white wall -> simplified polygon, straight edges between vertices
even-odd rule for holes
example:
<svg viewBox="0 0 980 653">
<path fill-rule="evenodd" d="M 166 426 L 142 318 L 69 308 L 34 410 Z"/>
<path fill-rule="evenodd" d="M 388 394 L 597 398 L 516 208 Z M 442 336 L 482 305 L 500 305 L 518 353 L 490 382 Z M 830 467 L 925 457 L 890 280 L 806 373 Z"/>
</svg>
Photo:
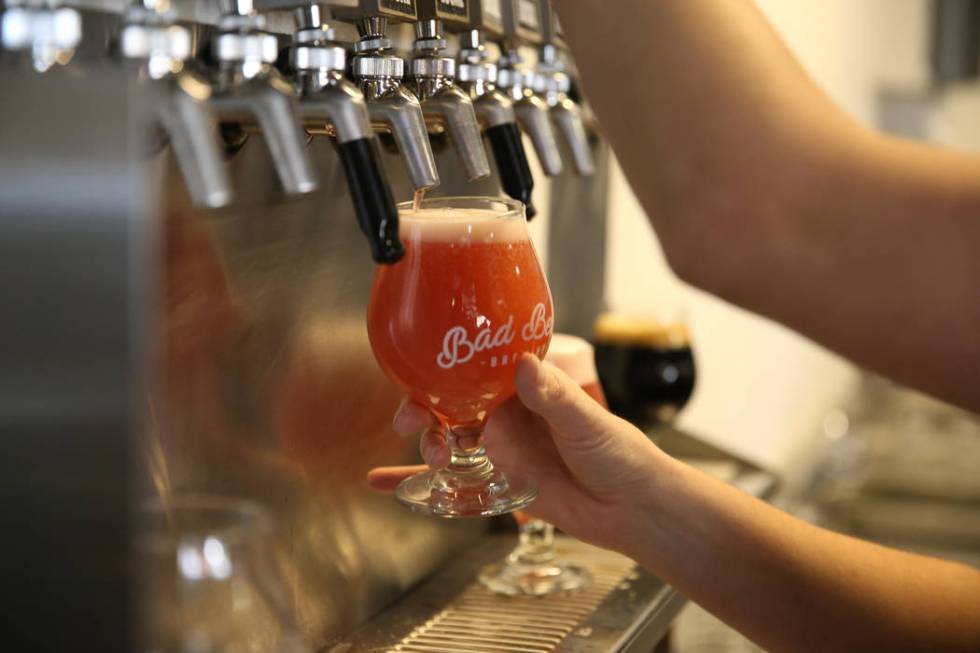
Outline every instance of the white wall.
<svg viewBox="0 0 980 653">
<path fill-rule="evenodd" d="M 706 438 L 774 469 L 782 469 L 816 432 L 823 415 L 854 390 L 858 374 L 848 363 L 786 329 L 682 285 L 670 274 L 654 234 L 621 173 L 616 169 L 612 182 L 608 247 L 607 297 L 612 310 L 669 315 L 684 310 L 690 325 L 698 363 L 699 380 L 695 396 L 681 419 L 681 425 Z M 868 124 L 875 120 L 877 91 L 881 82 L 911 84 L 923 80 L 926 72 L 925 45 L 926 1 L 920 0 L 759 0 L 759 4 L 817 82 L 845 109 Z"/>
</svg>

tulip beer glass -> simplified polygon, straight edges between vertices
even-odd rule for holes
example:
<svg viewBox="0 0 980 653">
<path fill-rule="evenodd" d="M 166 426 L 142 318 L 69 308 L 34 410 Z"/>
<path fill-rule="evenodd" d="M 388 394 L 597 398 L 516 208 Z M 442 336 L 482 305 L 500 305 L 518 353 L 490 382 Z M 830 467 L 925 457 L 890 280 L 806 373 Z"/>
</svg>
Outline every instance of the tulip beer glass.
<svg viewBox="0 0 980 653">
<path fill-rule="evenodd" d="M 406 256 L 395 265 L 378 266 L 368 308 L 368 331 L 372 349 L 382 369 L 439 419 L 452 454 L 448 468 L 418 474 L 403 481 L 395 495 L 412 510 L 447 517 L 486 516 L 511 512 L 529 504 L 536 497 L 536 485 L 531 479 L 504 475 L 490 464 L 482 444 L 482 431 L 491 411 L 514 392 L 515 364 L 524 353 L 545 357 L 553 331 L 553 311 L 549 288 L 528 235 L 523 204 L 496 198 L 460 197 L 426 199 L 416 211 L 411 202 L 400 205 L 401 236 Z"/>
</svg>

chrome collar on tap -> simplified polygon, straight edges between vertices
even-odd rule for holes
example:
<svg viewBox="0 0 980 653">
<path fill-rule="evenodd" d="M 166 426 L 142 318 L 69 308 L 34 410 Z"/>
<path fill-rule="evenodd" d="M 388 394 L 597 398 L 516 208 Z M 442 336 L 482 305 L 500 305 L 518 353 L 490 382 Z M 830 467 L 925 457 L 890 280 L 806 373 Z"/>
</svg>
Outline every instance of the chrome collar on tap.
<svg viewBox="0 0 980 653">
<path fill-rule="evenodd" d="M 318 121 L 320 125 L 306 125 L 315 132 L 329 125 L 332 135 L 336 136 L 339 143 L 374 137 L 364 97 L 359 88 L 344 77 L 347 61 L 347 54 L 343 45 L 335 41 L 333 29 L 326 23 L 326 12 L 320 4 L 313 3 L 296 10 L 294 14 L 298 28 L 294 35 L 293 44 L 289 52 L 290 67 L 295 73 L 300 95 L 299 113 L 305 121 Z"/>
<path fill-rule="evenodd" d="M 191 55 L 191 33 L 188 28 L 177 24 L 174 12 L 169 9 L 158 9 L 147 7 L 147 3 L 137 0 L 125 13 L 119 39 L 119 48 L 121 56 L 126 59 L 142 61 L 147 75 L 152 79 L 161 79 L 180 72 Z"/>
<path fill-rule="evenodd" d="M 226 11 L 219 20 L 218 27 L 219 32 L 213 43 L 214 54 L 227 78 L 227 72 L 232 72 L 241 79 L 250 79 L 264 73 L 268 67 L 277 60 L 278 46 L 275 36 L 266 31 L 265 17 L 255 13 L 251 1 L 245 0 L 224 2 Z"/>
<path fill-rule="evenodd" d="M 55 65 L 68 63 L 81 40 L 82 32 L 81 16 L 76 9 L 61 6 L 54 0 L 7 0 L 0 23 L 0 44 L 4 49 L 12 51 L 29 51 L 34 69 L 43 73 Z"/>
</svg>

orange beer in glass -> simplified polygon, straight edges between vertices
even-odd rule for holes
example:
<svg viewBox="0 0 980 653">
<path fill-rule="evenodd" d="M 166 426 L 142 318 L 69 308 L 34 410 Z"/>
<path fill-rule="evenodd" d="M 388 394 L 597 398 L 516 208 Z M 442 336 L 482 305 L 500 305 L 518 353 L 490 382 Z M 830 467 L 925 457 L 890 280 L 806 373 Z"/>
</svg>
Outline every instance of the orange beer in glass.
<svg viewBox="0 0 980 653">
<path fill-rule="evenodd" d="M 536 495 L 536 485 L 529 479 L 503 476 L 488 460 L 482 445 L 482 432 L 491 410 L 514 393 L 515 364 L 523 354 L 546 355 L 553 328 L 553 308 L 549 289 L 528 234 L 523 205 L 510 200 L 487 198 L 437 198 L 424 201 L 416 211 L 409 202 L 400 205 L 400 228 L 406 256 L 398 263 L 377 268 L 368 309 L 368 332 L 373 351 L 382 369 L 420 404 L 428 407 L 442 424 L 453 458 L 447 469 L 422 473 L 403 481 L 395 495 L 413 510 L 448 517 L 504 514 L 528 505 Z"/>
</svg>

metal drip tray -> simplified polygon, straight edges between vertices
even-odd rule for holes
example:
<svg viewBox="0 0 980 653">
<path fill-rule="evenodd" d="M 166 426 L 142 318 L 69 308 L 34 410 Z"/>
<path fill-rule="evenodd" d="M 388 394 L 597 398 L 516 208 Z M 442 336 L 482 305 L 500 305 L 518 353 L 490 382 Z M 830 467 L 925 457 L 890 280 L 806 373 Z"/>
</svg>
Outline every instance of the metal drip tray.
<svg viewBox="0 0 980 653">
<path fill-rule="evenodd" d="M 559 650 L 563 641 L 570 635 L 587 638 L 591 633 L 583 624 L 609 594 L 618 588 L 628 589 L 631 581 L 637 579 L 634 562 L 620 555 L 598 549 L 567 538 L 558 538 L 556 548 L 563 560 L 589 569 L 593 577 L 592 585 L 581 591 L 554 597 L 537 598 L 525 597 L 504 597 L 494 594 L 477 583 L 471 585 L 442 611 L 414 630 L 389 651 L 399 652 L 542 653 Z"/>
<path fill-rule="evenodd" d="M 663 636 L 685 599 L 625 556 L 558 535 L 555 545 L 562 559 L 590 570 L 594 584 L 583 590 L 550 597 L 510 597 L 493 594 L 474 581 L 480 567 L 501 560 L 516 545 L 516 533 L 489 535 L 484 543 L 466 552 L 363 629 L 322 649 L 322 653 L 351 653 L 359 650 L 392 653 L 505 653 L 588 652 L 634 650 L 650 651 Z"/>
</svg>

